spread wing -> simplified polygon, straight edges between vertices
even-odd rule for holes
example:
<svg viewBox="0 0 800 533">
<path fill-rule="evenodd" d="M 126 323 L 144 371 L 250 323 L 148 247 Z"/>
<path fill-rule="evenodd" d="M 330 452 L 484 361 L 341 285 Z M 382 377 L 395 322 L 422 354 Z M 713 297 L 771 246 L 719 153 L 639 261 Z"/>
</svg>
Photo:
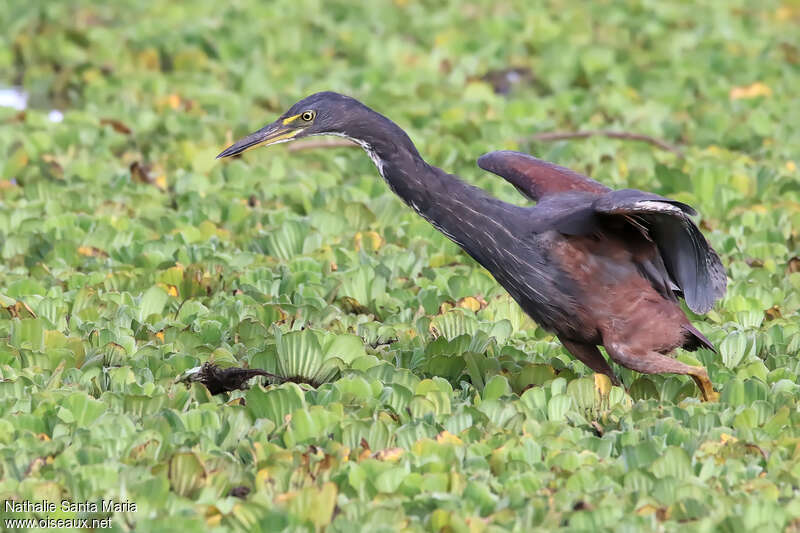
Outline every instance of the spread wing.
<svg viewBox="0 0 800 533">
<path fill-rule="evenodd" d="M 547 226 L 567 235 L 583 235 L 602 232 L 609 227 L 611 220 L 623 220 L 635 227 L 656 245 L 669 277 L 680 289 L 689 308 L 696 313 L 705 313 L 725 294 L 727 281 L 725 270 L 718 256 L 689 216 L 697 213 L 689 205 L 654 194 L 631 189 L 610 192 L 568 209 L 548 209 L 555 215 L 548 217 Z M 557 196 L 539 205 L 545 208 L 550 204 L 562 203 Z M 647 277 L 658 278 L 657 272 L 652 272 Z M 657 271 L 661 265 L 655 265 Z"/>
<path fill-rule="evenodd" d="M 643 263 L 644 275 L 652 280 L 663 291 L 669 291 L 673 281 L 680 290 L 689 308 L 698 313 L 705 313 L 725 294 L 727 278 L 719 257 L 689 216 L 696 215 L 695 210 L 686 204 L 654 194 L 631 189 L 615 191 L 581 174 L 523 153 L 510 151 L 496 151 L 485 154 L 478 159 L 479 167 L 502 177 L 515 186 L 523 195 L 537 202 L 537 232 L 550 228 L 571 236 L 601 232 L 609 227 L 609 219 L 619 219 L 636 228 L 657 246 L 661 261 Z"/>
<path fill-rule="evenodd" d="M 536 158 L 527 154 L 513 151 L 495 151 L 482 155 L 477 162 L 478 166 L 503 178 L 515 186 L 520 193 L 535 201 L 552 194 L 574 191 L 578 191 L 596 194 L 603 194 L 612 190 L 592 179 L 566 168 Z"/>
<path fill-rule="evenodd" d="M 657 195 L 635 190 L 618 190 L 603 196 L 594 202 L 595 211 L 603 215 L 626 216 L 641 220 L 649 235 L 658 248 L 670 275 L 683 292 L 684 298 L 689 308 L 698 313 L 704 313 L 711 309 L 716 301 L 725 295 L 727 280 L 725 270 L 717 254 L 688 215 L 697 214 L 692 208 L 685 204 L 664 198 Z"/>
</svg>

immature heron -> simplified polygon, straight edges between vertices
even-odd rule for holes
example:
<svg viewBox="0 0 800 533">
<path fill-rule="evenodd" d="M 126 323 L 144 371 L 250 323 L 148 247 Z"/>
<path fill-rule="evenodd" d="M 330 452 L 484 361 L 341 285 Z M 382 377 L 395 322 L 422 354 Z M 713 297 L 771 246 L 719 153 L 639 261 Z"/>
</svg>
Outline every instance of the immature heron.
<svg viewBox="0 0 800 533">
<path fill-rule="evenodd" d="M 350 139 L 364 148 L 391 189 L 414 210 L 486 268 L 536 323 L 557 335 L 566 349 L 593 370 L 608 376 L 615 385 L 621 383 L 597 347 L 603 345 L 613 362 L 642 373 L 670 373 L 691 375 L 706 400 L 717 398 L 705 368 L 687 365 L 665 355 L 679 346 L 691 351 L 703 346 L 713 351 L 713 346 L 690 322 L 677 303 L 680 296 L 695 313 L 706 313 L 725 293 L 727 277 L 719 258 L 689 216 L 696 214 L 691 206 L 650 193 L 632 189 L 612 190 L 583 175 L 519 152 L 497 151 L 480 156 L 477 165 L 504 178 L 537 204 L 531 208 L 508 204 L 425 162 L 406 133 L 395 123 L 352 98 L 332 92 L 318 92 L 299 101 L 274 122 L 240 140 L 219 154 L 218 158 L 236 155 L 256 146 L 286 142 L 313 135 L 339 135 Z"/>
</svg>

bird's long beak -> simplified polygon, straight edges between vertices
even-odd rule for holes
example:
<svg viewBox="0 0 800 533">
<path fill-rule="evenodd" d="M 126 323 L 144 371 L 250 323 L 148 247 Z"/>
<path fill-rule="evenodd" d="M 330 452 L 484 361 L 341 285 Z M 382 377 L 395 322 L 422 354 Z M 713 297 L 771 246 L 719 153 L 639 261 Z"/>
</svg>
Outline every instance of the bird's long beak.
<svg viewBox="0 0 800 533">
<path fill-rule="evenodd" d="M 261 145 L 265 146 L 282 142 L 287 142 L 292 140 L 305 128 L 299 128 L 285 124 L 279 120 L 239 140 L 224 150 L 216 157 L 217 159 L 236 155 Z"/>
</svg>

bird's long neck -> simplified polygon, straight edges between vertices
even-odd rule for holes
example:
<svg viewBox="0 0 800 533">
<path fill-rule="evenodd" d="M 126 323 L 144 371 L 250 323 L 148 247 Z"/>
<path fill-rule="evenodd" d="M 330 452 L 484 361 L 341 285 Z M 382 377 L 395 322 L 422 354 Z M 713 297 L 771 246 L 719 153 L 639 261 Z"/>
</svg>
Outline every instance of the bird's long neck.
<svg viewBox="0 0 800 533">
<path fill-rule="evenodd" d="M 514 216 L 520 215 L 520 207 L 505 203 L 489 195 L 483 190 L 470 185 L 458 178 L 426 163 L 406 133 L 391 120 L 367 108 L 370 114 L 369 131 L 362 130 L 357 126 L 347 136 L 361 145 L 372 159 L 382 176 L 393 191 L 408 205 L 485 266 L 485 261 L 493 257 L 491 250 L 498 246 L 498 241 L 514 237 L 509 232 L 509 223 Z"/>
</svg>

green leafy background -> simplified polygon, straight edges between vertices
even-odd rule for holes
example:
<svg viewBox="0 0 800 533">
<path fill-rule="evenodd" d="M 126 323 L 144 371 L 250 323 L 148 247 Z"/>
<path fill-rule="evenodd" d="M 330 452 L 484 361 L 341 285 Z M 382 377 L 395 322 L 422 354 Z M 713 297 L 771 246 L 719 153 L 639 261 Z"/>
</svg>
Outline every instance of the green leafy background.
<svg viewBox="0 0 800 533">
<path fill-rule="evenodd" d="M 8 0 L 0 12 L 0 84 L 21 86 L 30 94 L 28 110 L 0 109 L 0 500 L 134 501 L 138 510 L 112 514 L 114 531 L 475 531 L 588 530 L 797 531 L 800 526 L 800 350 L 798 229 L 800 225 L 800 4 L 795 0 L 758 2 L 552 1 L 325 1 L 49 2 Z M 675 197 L 699 208 L 701 226 L 729 269 L 729 293 L 709 315 L 692 319 L 720 350 L 675 354 L 683 361 L 704 364 L 721 395 L 719 403 L 704 405 L 686 377 L 621 374 L 628 389 L 614 388 L 568 356 L 556 340 L 533 325 L 484 270 L 391 195 L 362 151 L 349 148 L 290 151 L 286 144 L 223 162 L 213 158 L 228 142 L 269 122 L 296 100 L 316 90 L 345 91 L 391 117 L 408 131 L 428 160 L 512 202 L 525 203 L 512 187 L 476 168 L 474 158 L 493 149 L 519 149 L 584 172 L 613 187 L 635 187 Z M 249 390 L 212 398 L 201 385 L 176 383 L 177 376 L 207 361 L 317 377 L 321 385 L 257 383 Z M 538 132 L 610 129 L 656 136 L 682 148 L 685 159 L 645 143 L 601 138 L 543 143 L 530 140 Z M 498 87 L 510 68 L 518 69 L 511 87 Z M 51 108 L 63 111 L 62 123 L 48 120 Z M 89 516 L 61 510 L 50 519 Z"/>
</svg>

